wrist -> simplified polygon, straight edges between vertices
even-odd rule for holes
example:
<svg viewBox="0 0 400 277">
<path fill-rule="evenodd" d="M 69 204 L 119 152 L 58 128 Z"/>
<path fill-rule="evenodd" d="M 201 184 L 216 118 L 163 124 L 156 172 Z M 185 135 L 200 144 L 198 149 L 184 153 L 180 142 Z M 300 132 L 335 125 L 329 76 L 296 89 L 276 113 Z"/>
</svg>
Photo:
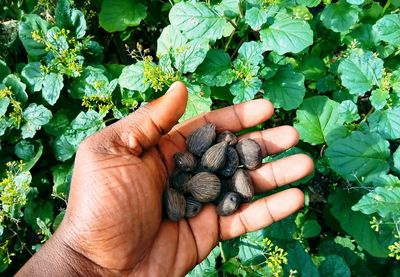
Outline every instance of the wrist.
<svg viewBox="0 0 400 277">
<path fill-rule="evenodd" d="M 16 276 L 110 276 L 110 272 L 108 272 L 88 259 L 82 254 L 74 250 L 61 232 L 56 232 L 28 262 L 21 269 Z"/>
</svg>

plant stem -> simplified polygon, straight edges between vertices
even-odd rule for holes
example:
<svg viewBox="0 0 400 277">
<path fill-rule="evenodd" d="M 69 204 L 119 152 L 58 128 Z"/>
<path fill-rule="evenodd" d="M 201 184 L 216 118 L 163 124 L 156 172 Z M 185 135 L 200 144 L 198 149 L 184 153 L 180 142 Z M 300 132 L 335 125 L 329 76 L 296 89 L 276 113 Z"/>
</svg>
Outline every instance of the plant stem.
<svg viewBox="0 0 400 277">
<path fill-rule="evenodd" d="M 365 116 L 363 119 L 358 125 L 360 125 L 365 122 L 368 118 L 368 117 L 376 110 L 372 107 L 369 111 Z"/>
<path fill-rule="evenodd" d="M 238 30 L 238 27 L 236 23 L 234 22 L 233 21 L 233 20 L 226 18 L 231 25 L 236 29 L 234 30 Z"/>
<path fill-rule="evenodd" d="M 223 263 L 227 262 L 226 261 L 226 257 L 222 246 L 222 242 L 219 242 L 219 244 L 221 256 Z"/>
<path fill-rule="evenodd" d="M 381 17 L 382 16 L 386 13 L 386 11 L 389 7 L 391 4 L 391 0 L 387 0 L 387 1 L 381 13 Z"/>
<path fill-rule="evenodd" d="M 225 51 L 227 51 L 229 47 L 234 35 L 236 32 L 232 32 L 232 34 L 231 34 L 225 47 Z"/>
</svg>

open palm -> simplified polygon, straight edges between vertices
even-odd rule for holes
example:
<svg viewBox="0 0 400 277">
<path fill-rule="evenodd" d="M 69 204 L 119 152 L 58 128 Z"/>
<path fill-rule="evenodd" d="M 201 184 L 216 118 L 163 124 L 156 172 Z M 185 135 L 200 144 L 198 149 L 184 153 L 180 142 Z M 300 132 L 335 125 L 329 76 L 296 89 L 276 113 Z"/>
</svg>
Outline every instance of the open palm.
<svg viewBox="0 0 400 277">
<path fill-rule="evenodd" d="M 162 195 L 174 167 L 172 158 L 174 153 L 185 150 L 185 139 L 192 131 L 208 122 L 215 123 L 217 131 L 228 130 L 235 132 L 258 124 L 267 120 L 273 113 L 273 108 L 270 102 L 263 100 L 256 100 L 207 113 L 178 125 L 174 126 L 185 110 L 187 99 L 187 91 L 182 83 L 176 82 L 166 95 L 140 109 L 128 117 L 108 127 L 85 140 L 80 147 L 76 158 L 69 201 L 65 218 L 57 233 L 74 251 L 101 268 L 105 274 L 159 276 L 176 276 L 183 275 L 204 259 L 219 241 L 236 237 L 246 232 L 262 228 L 293 213 L 303 205 L 303 194 L 300 190 L 292 188 L 251 203 L 242 205 L 239 211 L 230 216 L 217 217 L 215 205 L 207 204 L 199 215 L 191 219 L 172 222 L 163 217 L 162 204 Z M 269 163 L 250 173 L 254 183 L 256 192 L 263 192 L 292 182 L 309 174 L 313 167 L 312 160 L 305 155 L 296 155 Z M 298 134 L 292 127 L 283 126 L 276 128 L 244 135 L 254 139 L 260 144 L 264 155 L 278 153 L 297 144 Z"/>
</svg>

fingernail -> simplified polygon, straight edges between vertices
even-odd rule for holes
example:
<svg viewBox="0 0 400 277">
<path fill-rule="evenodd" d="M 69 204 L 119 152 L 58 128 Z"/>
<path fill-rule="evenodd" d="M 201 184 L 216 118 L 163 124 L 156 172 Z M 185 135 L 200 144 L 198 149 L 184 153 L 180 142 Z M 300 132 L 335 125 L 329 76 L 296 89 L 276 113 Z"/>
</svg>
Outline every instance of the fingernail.
<svg viewBox="0 0 400 277">
<path fill-rule="evenodd" d="M 170 92 L 175 89 L 176 85 L 176 82 L 174 82 L 167 91 L 166 94 Z"/>
</svg>

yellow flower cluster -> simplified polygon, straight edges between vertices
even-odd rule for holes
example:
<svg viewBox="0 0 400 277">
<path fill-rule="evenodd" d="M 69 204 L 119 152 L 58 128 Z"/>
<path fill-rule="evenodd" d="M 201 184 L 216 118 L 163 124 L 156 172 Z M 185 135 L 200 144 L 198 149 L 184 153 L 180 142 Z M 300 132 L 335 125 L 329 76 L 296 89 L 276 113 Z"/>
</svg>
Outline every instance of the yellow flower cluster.
<svg viewBox="0 0 400 277">
<path fill-rule="evenodd" d="M 267 258 L 266 263 L 272 275 L 278 277 L 278 276 L 282 276 L 283 272 L 283 265 L 287 264 L 288 263 L 287 258 L 287 252 L 281 248 L 273 244 L 271 240 L 268 238 L 264 238 L 263 241 L 264 246 L 267 247 Z"/>
</svg>

